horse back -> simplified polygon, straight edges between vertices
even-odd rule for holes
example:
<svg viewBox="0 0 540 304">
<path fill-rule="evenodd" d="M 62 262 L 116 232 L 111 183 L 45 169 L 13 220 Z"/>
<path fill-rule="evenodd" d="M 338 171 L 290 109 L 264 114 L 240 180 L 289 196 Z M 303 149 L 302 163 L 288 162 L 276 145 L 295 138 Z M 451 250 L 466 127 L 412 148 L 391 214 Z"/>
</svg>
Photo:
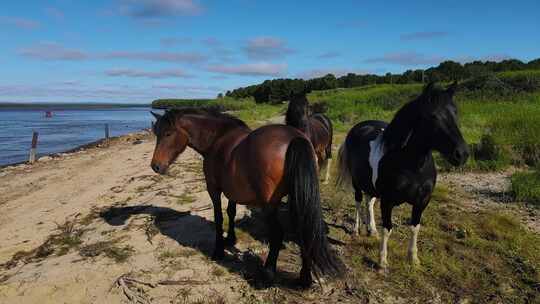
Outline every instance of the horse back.
<svg viewBox="0 0 540 304">
<path fill-rule="evenodd" d="M 224 166 L 224 172 L 222 181 L 224 194 L 232 200 L 242 204 L 254 204 L 258 205 L 271 204 L 279 204 L 281 200 L 287 193 L 286 184 L 284 178 L 285 157 L 289 144 L 294 138 L 301 137 L 306 138 L 302 132 L 295 128 L 282 125 L 269 125 L 257 129 L 250 133 L 232 150 L 229 160 Z"/>
<path fill-rule="evenodd" d="M 315 149 L 319 161 L 325 160 L 332 155 L 327 150 L 329 145 L 331 145 L 332 135 L 326 124 L 321 120 L 317 118 L 311 117 L 309 119 L 310 129 L 309 138 Z"/>
<path fill-rule="evenodd" d="M 388 125 L 387 122 L 371 120 L 359 123 L 352 128 L 347 135 L 344 143 L 348 154 L 353 156 L 349 158 L 349 164 L 353 185 L 355 189 L 365 192 L 374 197 L 378 196 L 375 188 L 372 183 L 372 177 L 373 173 L 369 162 L 370 146 L 370 142 L 376 139 Z"/>
</svg>

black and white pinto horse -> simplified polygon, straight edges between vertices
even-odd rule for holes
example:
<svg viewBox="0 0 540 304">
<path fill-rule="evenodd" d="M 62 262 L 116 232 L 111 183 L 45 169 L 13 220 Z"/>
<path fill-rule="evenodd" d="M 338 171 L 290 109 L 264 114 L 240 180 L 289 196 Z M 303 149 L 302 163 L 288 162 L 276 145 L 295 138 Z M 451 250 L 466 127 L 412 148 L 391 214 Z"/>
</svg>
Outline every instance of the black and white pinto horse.
<svg viewBox="0 0 540 304">
<path fill-rule="evenodd" d="M 457 107 L 453 100 L 457 84 L 452 84 L 448 89 L 436 88 L 432 83 L 427 86 L 419 97 L 403 106 L 396 114 L 393 120 L 388 124 L 382 121 L 364 121 L 354 126 L 349 132 L 339 152 L 338 184 L 354 187 L 356 206 L 355 234 L 359 234 L 363 192 L 367 197 L 367 209 L 365 221 L 369 235 L 378 236 L 374 218 L 373 204 L 379 197 L 383 226 L 384 227 L 380 249 L 380 269 L 385 272 L 387 265 L 387 243 L 392 230 L 392 208 L 405 202 L 412 204 L 412 214 L 410 222 L 412 234 L 408 249 L 408 256 L 411 264 L 419 264 L 416 246 L 422 213 L 429 203 L 436 181 L 436 170 L 432 154 L 433 150 L 439 151 L 453 166 L 463 165 L 468 157 L 468 147 L 457 124 Z"/>
</svg>

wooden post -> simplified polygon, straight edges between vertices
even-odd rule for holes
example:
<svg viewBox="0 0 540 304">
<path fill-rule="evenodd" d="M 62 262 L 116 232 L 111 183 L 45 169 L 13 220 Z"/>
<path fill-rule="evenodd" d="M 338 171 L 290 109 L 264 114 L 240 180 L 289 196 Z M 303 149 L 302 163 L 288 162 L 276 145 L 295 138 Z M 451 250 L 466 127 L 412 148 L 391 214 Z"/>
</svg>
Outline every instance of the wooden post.
<svg viewBox="0 0 540 304">
<path fill-rule="evenodd" d="M 109 144 L 109 125 L 107 122 L 105 125 L 105 142 L 108 147 Z"/>
<path fill-rule="evenodd" d="M 30 152 L 29 159 L 29 163 L 32 164 L 35 162 L 36 158 L 36 154 L 38 138 L 38 132 L 35 132 L 34 130 L 32 138 L 32 142 Z"/>
</svg>

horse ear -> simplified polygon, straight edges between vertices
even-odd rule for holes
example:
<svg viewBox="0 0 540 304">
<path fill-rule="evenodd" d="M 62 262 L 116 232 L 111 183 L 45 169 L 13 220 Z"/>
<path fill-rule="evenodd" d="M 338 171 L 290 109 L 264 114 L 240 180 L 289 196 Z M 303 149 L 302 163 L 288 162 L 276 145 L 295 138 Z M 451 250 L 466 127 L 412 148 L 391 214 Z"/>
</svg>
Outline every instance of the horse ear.
<svg viewBox="0 0 540 304">
<path fill-rule="evenodd" d="M 149 112 L 158 120 L 163 116 L 152 111 Z"/>
<path fill-rule="evenodd" d="M 458 85 L 457 81 L 455 81 L 446 89 L 448 90 L 446 90 L 449 95 L 450 93 L 450 96 L 453 96 L 455 93 L 457 89 Z"/>
</svg>

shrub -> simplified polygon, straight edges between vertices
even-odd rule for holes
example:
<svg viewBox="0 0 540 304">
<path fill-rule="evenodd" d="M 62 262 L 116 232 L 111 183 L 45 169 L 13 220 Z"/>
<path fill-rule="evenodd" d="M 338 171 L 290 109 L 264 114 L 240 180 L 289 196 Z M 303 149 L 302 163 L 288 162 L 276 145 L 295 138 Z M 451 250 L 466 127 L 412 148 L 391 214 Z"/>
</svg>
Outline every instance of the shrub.
<svg viewBox="0 0 540 304">
<path fill-rule="evenodd" d="M 472 162 L 471 166 L 481 170 L 497 170 L 502 169 L 508 166 L 511 162 L 510 151 L 506 148 L 498 143 L 495 139 L 491 134 L 485 134 L 481 139 L 480 143 L 476 144 L 472 144 L 470 149 L 471 153 Z"/>
<path fill-rule="evenodd" d="M 515 196 L 517 200 L 528 202 L 533 204 L 540 205 L 540 167 L 537 167 L 536 170 L 529 172 L 518 172 L 514 174 L 511 179 L 511 190 Z"/>
<path fill-rule="evenodd" d="M 492 136 L 498 140 L 500 146 L 505 147 L 510 147 L 513 152 L 512 158 L 514 163 L 518 165 L 524 165 L 535 166 L 540 163 L 540 114 L 533 112 L 517 111 L 512 115 L 507 115 L 499 118 L 492 122 Z"/>
</svg>

